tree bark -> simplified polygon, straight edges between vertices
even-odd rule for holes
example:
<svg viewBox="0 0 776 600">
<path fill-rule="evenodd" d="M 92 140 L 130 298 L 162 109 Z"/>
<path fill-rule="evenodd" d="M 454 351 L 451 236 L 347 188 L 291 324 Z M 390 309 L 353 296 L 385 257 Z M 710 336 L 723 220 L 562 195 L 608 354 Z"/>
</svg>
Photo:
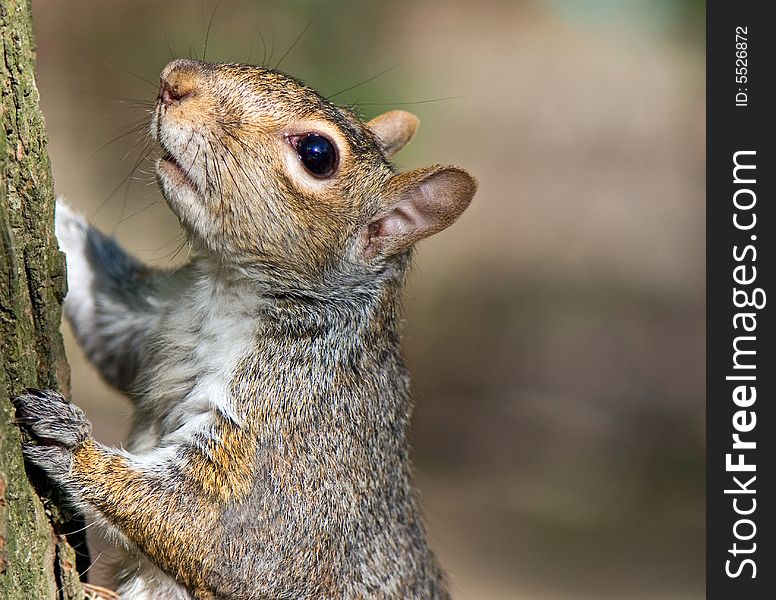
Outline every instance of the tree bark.
<svg viewBox="0 0 776 600">
<path fill-rule="evenodd" d="M 63 255 L 59 252 L 54 234 L 54 194 L 43 119 L 38 104 L 39 97 L 35 82 L 31 5 L 29 0 L 0 0 L 0 90 L 2 94 L 0 140 L 0 598 L 12 600 L 44 599 L 68 600 L 83 599 L 84 595 L 75 567 L 75 553 L 57 530 L 68 517 L 47 496 L 42 502 L 28 480 L 20 449 L 20 434 L 13 421 L 14 411 L 8 399 L 26 387 L 54 388 L 69 393 L 69 371 L 59 330 L 61 306 L 66 284 Z"/>
</svg>

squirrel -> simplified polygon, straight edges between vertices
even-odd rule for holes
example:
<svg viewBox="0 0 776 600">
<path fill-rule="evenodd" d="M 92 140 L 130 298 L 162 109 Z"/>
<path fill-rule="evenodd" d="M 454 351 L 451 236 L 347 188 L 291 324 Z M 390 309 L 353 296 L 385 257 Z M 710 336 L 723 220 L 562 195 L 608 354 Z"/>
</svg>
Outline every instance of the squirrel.
<svg viewBox="0 0 776 600">
<path fill-rule="evenodd" d="M 177 59 L 164 68 L 149 131 L 162 150 L 155 176 L 192 249 L 188 263 L 172 271 L 144 266 L 59 200 L 56 212 L 56 233 L 67 260 L 69 288 L 63 307 L 77 339 L 104 379 L 133 401 L 133 421 L 126 450 L 98 444 L 83 411 L 57 392 L 30 389 L 14 399 L 19 424 L 27 433 L 22 453 L 52 479 L 81 512 L 108 530 L 123 553 L 116 572 L 117 590 L 124 600 L 232 600 L 324 598 L 449 599 L 447 578 L 429 545 L 413 476 L 407 432 L 412 406 L 409 377 L 400 352 L 400 298 L 416 242 L 450 226 L 468 206 L 478 186 L 474 178 L 459 167 L 436 165 L 398 174 L 389 159 L 414 136 L 420 120 L 406 111 L 393 110 L 364 123 L 352 110 L 339 107 L 297 79 L 273 69 L 248 65 Z"/>
</svg>

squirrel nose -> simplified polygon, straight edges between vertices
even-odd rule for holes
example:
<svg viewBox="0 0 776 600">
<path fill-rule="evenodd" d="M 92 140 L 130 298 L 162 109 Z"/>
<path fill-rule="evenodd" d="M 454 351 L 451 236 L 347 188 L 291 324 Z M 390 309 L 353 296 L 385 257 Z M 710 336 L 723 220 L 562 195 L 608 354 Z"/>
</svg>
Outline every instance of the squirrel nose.
<svg viewBox="0 0 776 600">
<path fill-rule="evenodd" d="M 200 64 L 195 61 L 179 59 L 168 64 L 161 74 L 160 79 L 160 87 L 158 98 L 165 106 L 169 106 L 173 104 L 177 104 L 194 94 L 201 76 L 200 72 L 201 68 Z"/>
<path fill-rule="evenodd" d="M 167 80 L 162 79 L 158 99 L 166 106 L 179 103 L 193 94 L 193 89 L 187 90 L 178 85 L 176 85 Z"/>
</svg>

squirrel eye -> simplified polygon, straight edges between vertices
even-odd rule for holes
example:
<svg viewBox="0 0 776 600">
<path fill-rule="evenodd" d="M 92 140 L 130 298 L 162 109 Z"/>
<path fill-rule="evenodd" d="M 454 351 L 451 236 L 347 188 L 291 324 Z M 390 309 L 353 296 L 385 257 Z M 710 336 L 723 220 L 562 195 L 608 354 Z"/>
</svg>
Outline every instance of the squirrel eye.
<svg viewBox="0 0 776 600">
<path fill-rule="evenodd" d="M 307 170 L 313 175 L 317 177 L 328 177 L 333 173 L 337 165 L 337 154 L 334 145 L 330 140 L 323 136 L 318 134 L 312 133 L 300 137 L 296 142 L 295 146 L 301 161 Z"/>
</svg>

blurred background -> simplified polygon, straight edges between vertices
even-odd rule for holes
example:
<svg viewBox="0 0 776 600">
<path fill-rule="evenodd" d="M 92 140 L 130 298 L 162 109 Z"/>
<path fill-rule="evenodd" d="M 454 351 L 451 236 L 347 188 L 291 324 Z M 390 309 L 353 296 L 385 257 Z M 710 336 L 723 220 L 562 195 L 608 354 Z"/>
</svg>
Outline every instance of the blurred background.
<svg viewBox="0 0 776 600">
<path fill-rule="evenodd" d="M 479 178 L 480 190 L 467 214 L 448 231 L 421 244 L 406 303 L 406 351 L 415 382 L 417 407 L 412 431 L 419 479 L 434 544 L 452 578 L 456 597 L 470 599 L 691 599 L 704 597 L 705 489 L 704 176 L 705 112 L 704 2 L 696 0 L 364 1 L 224 2 L 215 14 L 207 44 L 207 59 L 276 64 L 345 104 L 354 104 L 366 119 L 394 107 L 414 111 L 423 123 L 417 138 L 398 158 L 402 170 L 437 162 L 463 165 Z M 143 145 L 146 105 L 157 93 L 158 72 L 171 57 L 201 56 L 214 2 L 107 0 L 100 2 L 35 0 L 38 76 L 57 191 L 143 260 L 170 268 L 187 257 L 177 223 L 154 187 L 150 163 L 135 164 Z M 118 445 L 129 423 L 130 404 L 101 384 L 64 327 L 73 374 L 73 395 L 93 420 L 97 439 Z M 94 536 L 92 582 L 105 583 L 103 543 Z"/>
</svg>

